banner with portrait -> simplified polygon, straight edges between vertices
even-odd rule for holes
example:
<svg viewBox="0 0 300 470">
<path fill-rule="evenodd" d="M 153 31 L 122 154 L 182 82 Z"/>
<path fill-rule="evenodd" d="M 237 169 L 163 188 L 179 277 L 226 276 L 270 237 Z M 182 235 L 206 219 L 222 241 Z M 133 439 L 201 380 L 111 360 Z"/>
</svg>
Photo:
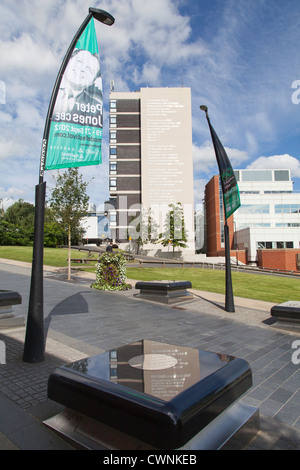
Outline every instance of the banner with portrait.
<svg viewBox="0 0 300 470">
<path fill-rule="evenodd" d="M 101 72 L 99 54 L 93 17 L 81 35 L 73 51 L 62 77 L 51 117 L 45 165 L 46 170 L 93 165 L 101 163 L 101 150 L 103 126 L 103 100 Z"/>
</svg>

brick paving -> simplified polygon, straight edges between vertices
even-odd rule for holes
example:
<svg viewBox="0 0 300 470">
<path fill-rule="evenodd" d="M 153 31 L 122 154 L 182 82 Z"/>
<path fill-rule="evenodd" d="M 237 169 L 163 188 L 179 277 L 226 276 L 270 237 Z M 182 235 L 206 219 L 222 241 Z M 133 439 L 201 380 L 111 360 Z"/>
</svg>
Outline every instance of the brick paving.
<svg viewBox="0 0 300 470">
<path fill-rule="evenodd" d="M 47 398 L 47 380 L 54 367 L 124 344 L 145 338 L 238 356 L 250 362 L 253 375 L 253 386 L 243 397 L 244 402 L 259 408 L 261 417 L 262 430 L 248 449 L 300 449 L 300 367 L 291 362 L 293 340 L 300 339 L 299 331 L 277 329 L 270 321 L 269 304 L 235 299 L 236 311 L 232 313 L 224 312 L 224 297 L 191 290 L 195 295 L 195 301 L 171 307 L 136 299 L 135 289 L 121 293 L 102 292 L 91 289 L 89 276 L 73 275 L 72 282 L 67 282 L 62 271 L 53 272 L 46 270 L 44 284 L 45 307 L 46 355 L 45 362 L 38 364 L 27 364 L 22 361 L 22 357 L 25 328 L 16 328 L 8 330 L 0 330 L 0 339 L 6 343 L 6 364 L 0 364 L 0 402 L 6 403 L 8 410 L 12 404 L 25 412 L 24 421 L 30 416 L 40 421 L 52 415 L 54 408 Z M 1 288 L 16 290 L 22 295 L 22 304 L 13 308 L 16 314 L 26 316 L 27 312 L 30 272 L 26 266 L 16 266 L 0 263 Z M 20 438 L 20 430 L 9 424 L 8 415 L 0 418 L 0 449 L 15 445 L 19 448 L 44 448 L 35 443 L 29 443 L 24 434 Z M 50 443 L 45 436 L 45 448 L 65 448 L 61 442 Z M 40 428 L 39 435 L 44 433 Z"/>
</svg>

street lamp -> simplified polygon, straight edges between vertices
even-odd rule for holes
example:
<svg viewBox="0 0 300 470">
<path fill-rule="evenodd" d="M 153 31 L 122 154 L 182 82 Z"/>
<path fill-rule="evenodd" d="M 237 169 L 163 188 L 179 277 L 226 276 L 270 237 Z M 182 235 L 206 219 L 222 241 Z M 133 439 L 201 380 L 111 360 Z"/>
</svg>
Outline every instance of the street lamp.
<svg viewBox="0 0 300 470">
<path fill-rule="evenodd" d="M 35 189 L 35 222 L 33 252 L 31 281 L 26 332 L 23 354 L 23 362 L 34 363 L 42 362 L 44 358 L 45 345 L 44 330 L 43 299 L 43 255 L 44 233 L 44 223 L 46 183 L 43 181 L 51 120 L 57 96 L 62 79 L 64 73 L 77 42 L 87 25 L 93 17 L 97 20 L 107 25 L 111 26 L 114 22 L 114 18 L 106 11 L 89 7 L 89 13 L 83 22 L 75 35 L 63 60 L 54 86 L 50 101 L 45 124 L 42 145 L 40 160 L 39 183 Z"/>
<path fill-rule="evenodd" d="M 90 7 L 89 9 L 89 13 L 97 20 L 105 24 L 110 26 L 113 25 L 115 20 L 113 16 L 106 12 L 106 11 Z"/>
<path fill-rule="evenodd" d="M 232 285 L 230 258 L 229 233 L 229 229 L 227 221 L 226 207 L 225 190 L 224 184 L 222 176 L 230 169 L 232 171 L 230 162 L 224 149 L 211 124 L 208 114 L 208 109 L 206 105 L 201 105 L 200 109 L 205 112 L 211 135 L 219 169 L 223 195 L 224 215 L 225 219 L 224 228 L 225 254 L 226 285 L 225 290 L 225 310 L 229 312 L 235 312 L 234 301 Z"/>
</svg>

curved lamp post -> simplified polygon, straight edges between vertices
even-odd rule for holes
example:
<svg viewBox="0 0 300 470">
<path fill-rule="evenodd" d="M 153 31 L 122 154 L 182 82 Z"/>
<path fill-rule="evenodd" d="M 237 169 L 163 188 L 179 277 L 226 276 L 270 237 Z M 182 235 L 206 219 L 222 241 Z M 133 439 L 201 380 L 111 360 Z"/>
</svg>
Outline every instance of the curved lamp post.
<svg viewBox="0 0 300 470">
<path fill-rule="evenodd" d="M 229 232 L 229 228 L 227 222 L 227 218 L 224 210 L 224 216 L 225 220 L 224 227 L 225 254 L 226 283 L 225 300 L 225 311 L 230 312 L 235 312 L 231 272 L 230 255 Z M 221 149 L 221 144 L 216 136 L 215 132 L 212 128 L 208 114 L 208 109 L 206 105 L 201 105 L 200 109 L 205 112 L 211 134 L 217 161 L 219 168 L 220 174 L 221 176 L 220 157 L 220 149 L 223 151 L 228 161 L 228 158 L 223 148 Z M 221 177 L 222 186 L 222 190 L 224 202 L 224 209 L 225 207 L 225 203 L 223 182 Z"/>
<path fill-rule="evenodd" d="M 94 8 L 89 8 L 89 13 L 83 22 L 75 35 L 63 60 L 54 86 L 50 101 L 44 129 L 40 161 L 39 183 L 36 187 L 35 196 L 35 223 L 32 267 L 30 293 L 23 357 L 23 362 L 35 363 L 44 361 L 45 342 L 44 333 L 43 298 L 43 256 L 44 234 L 44 220 L 45 204 L 46 184 L 43 180 L 45 167 L 45 161 L 47 150 L 50 125 L 50 122 L 59 88 L 66 68 L 73 51 L 79 38 L 93 16 L 97 20 L 110 26 L 114 23 L 114 18 L 106 11 Z"/>
</svg>

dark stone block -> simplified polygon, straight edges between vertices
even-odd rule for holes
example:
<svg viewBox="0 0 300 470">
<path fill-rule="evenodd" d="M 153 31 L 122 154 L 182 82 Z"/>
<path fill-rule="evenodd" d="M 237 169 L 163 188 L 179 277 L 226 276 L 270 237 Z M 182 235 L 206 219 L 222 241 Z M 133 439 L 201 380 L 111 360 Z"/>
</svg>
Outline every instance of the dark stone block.
<svg viewBox="0 0 300 470">
<path fill-rule="evenodd" d="M 221 415 L 252 386 L 252 374 L 248 363 L 240 358 L 147 340 L 143 340 L 111 350 L 96 356 L 86 358 L 58 368 L 50 375 L 48 385 L 48 397 L 53 400 L 83 415 L 159 449 L 175 449 L 181 447 Z"/>
<path fill-rule="evenodd" d="M 163 280 L 161 281 L 140 281 L 136 283 L 135 288 L 140 289 L 140 293 L 135 296 L 144 300 L 148 300 L 170 304 L 184 301 L 193 300 L 193 295 L 189 293 L 186 289 L 193 287 L 190 281 L 177 281 Z"/>
<path fill-rule="evenodd" d="M 17 292 L 5 290 L 0 290 L 0 307 L 4 307 L 13 305 L 20 304 L 22 303 L 22 299 L 20 294 Z"/>
<path fill-rule="evenodd" d="M 300 301 L 288 301 L 281 304 L 275 306 L 271 308 L 271 316 L 276 317 L 279 323 L 285 324 L 289 324 L 299 328 L 300 326 Z"/>
<path fill-rule="evenodd" d="M 24 317 L 16 316 L 13 312 L 12 305 L 22 304 L 22 299 L 21 295 L 17 292 L 5 290 L 0 290 L 0 329 L 21 326 L 23 326 L 25 323 Z"/>
</svg>

